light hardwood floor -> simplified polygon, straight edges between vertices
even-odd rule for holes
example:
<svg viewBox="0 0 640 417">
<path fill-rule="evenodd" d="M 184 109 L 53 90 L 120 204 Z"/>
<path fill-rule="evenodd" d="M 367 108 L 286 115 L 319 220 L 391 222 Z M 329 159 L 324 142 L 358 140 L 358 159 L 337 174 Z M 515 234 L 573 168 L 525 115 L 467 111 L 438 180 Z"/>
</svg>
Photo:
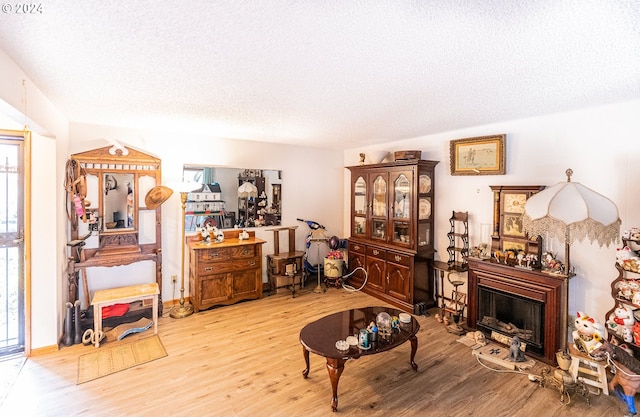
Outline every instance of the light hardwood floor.
<svg viewBox="0 0 640 417">
<path fill-rule="evenodd" d="M 167 357 L 76 386 L 78 356 L 96 348 L 80 345 L 65 347 L 54 353 L 29 358 L 0 410 L 0 416 L 189 416 L 327 416 L 333 414 L 330 409 L 331 387 L 324 359 L 311 353 L 311 370 L 308 380 L 302 377 L 304 362 L 298 337 L 300 329 L 307 323 L 330 313 L 357 307 L 386 304 L 363 293 L 330 288 L 324 293 L 312 293 L 313 284 L 293 298 L 287 294 L 279 294 L 230 306 L 215 308 L 181 319 L 171 319 L 167 314 L 159 320 L 159 335 L 168 353 Z M 597 416 L 608 417 L 626 414 L 626 406 L 614 396 L 592 395 L 590 407 L 581 396 L 574 396 L 568 406 L 561 405 L 559 391 L 530 382 L 526 374 L 491 370 L 478 363 L 470 348 L 456 341 L 458 337 L 449 333 L 433 317 L 434 310 L 430 316 L 418 316 L 421 328 L 418 334 L 419 345 L 415 360 L 419 368 L 415 373 L 409 364 L 410 344 L 406 343 L 392 351 L 348 361 L 339 383 L 339 403 L 336 415 L 353 416 Z M 537 363 L 529 372 L 539 374 L 545 364 Z M 126 338 L 147 337 L 153 333 L 149 330 Z"/>
</svg>

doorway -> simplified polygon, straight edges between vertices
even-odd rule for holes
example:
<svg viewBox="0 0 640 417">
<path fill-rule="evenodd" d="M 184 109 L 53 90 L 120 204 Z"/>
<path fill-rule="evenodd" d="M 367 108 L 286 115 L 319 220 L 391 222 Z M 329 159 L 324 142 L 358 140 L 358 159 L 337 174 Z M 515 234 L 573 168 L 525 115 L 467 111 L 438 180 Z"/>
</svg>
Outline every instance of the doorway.
<svg viewBox="0 0 640 417">
<path fill-rule="evenodd" d="M 24 171 L 23 163 L 24 147 L 24 135 L 17 131 L 15 136 L 10 133 L 0 131 L 0 357 L 21 353 L 25 351 L 25 279 L 24 256 Z"/>
</svg>

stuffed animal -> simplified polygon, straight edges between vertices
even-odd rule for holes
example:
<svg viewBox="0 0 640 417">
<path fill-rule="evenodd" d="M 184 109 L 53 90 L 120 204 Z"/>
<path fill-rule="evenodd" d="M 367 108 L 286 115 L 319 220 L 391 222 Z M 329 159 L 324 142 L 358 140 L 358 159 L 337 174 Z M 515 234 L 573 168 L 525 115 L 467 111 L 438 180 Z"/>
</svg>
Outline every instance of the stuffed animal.
<svg viewBox="0 0 640 417">
<path fill-rule="evenodd" d="M 579 310 L 576 314 L 576 318 L 574 323 L 575 329 L 572 334 L 576 348 L 581 351 L 588 354 L 594 349 L 600 346 L 603 340 L 608 338 L 606 327 L 600 323 L 594 318 Z"/>
</svg>

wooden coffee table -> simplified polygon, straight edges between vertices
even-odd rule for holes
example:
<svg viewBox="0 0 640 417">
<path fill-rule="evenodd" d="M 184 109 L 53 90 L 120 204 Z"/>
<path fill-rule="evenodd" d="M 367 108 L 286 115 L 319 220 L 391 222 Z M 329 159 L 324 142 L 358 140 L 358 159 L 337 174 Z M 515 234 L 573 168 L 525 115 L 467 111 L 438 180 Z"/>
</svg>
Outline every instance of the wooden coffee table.
<svg viewBox="0 0 640 417">
<path fill-rule="evenodd" d="M 421 327 L 413 315 L 410 323 L 400 323 L 399 330 L 384 338 L 378 335 L 377 341 L 371 343 L 371 347 L 367 351 L 356 346 L 350 346 L 349 350 L 343 351 L 336 349 L 337 340 L 345 340 L 348 336 L 357 334 L 360 329 L 366 328 L 371 321 L 375 322 L 378 313 L 385 312 L 392 316 L 399 316 L 402 310 L 384 307 L 365 307 L 340 312 L 329 315 L 306 325 L 300 332 L 299 340 L 303 347 L 303 354 L 306 364 L 306 368 L 302 373 L 304 378 L 307 378 L 310 370 L 309 351 L 326 358 L 326 364 L 332 388 L 332 396 L 331 407 L 333 412 L 337 411 L 338 400 L 337 391 L 339 379 L 344 369 L 344 365 L 348 359 L 357 359 L 362 356 L 377 354 L 395 348 L 410 339 L 411 345 L 410 364 L 414 371 L 417 371 L 417 366 L 414 360 L 418 344 L 416 334 Z"/>
</svg>

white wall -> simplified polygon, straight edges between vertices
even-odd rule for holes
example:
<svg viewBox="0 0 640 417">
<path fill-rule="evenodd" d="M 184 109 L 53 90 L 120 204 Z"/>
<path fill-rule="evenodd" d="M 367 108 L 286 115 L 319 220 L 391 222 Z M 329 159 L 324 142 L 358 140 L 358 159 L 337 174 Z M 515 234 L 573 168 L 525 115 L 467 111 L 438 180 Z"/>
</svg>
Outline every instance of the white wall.
<svg viewBox="0 0 640 417">
<path fill-rule="evenodd" d="M 436 167 L 435 191 L 436 195 L 435 216 L 436 259 L 448 261 L 446 233 L 451 229 L 448 220 L 453 211 L 469 211 L 470 242 L 473 247 L 481 242 L 480 230 L 482 225 L 492 225 L 493 196 L 489 185 L 550 185 L 566 181 L 565 170 L 570 167 L 574 172 L 572 179 L 606 196 L 617 205 L 622 223 L 622 230 L 640 226 L 640 189 L 636 182 L 640 174 L 640 100 L 525 119 L 509 121 L 405 140 L 368 148 L 392 151 L 405 150 L 421 150 L 423 159 L 441 161 Z M 606 314 L 614 305 L 609 284 L 618 276 L 615 267 L 615 245 L 604 247 L 585 241 L 571 245 L 571 263 L 576 269 L 576 276 L 570 280 L 569 299 L 569 315 L 582 310 L 604 323 Z M 494 134 L 507 134 L 507 174 L 499 176 L 450 176 L 449 145 L 450 140 Z M 345 165 L 357 165 L 359 153 L 368 149 L 354 149 L 345 152 Z M 552 246 L 560 259 L 564 258 L 563 243 L 555 241 Z M 349 230 L 348 207 L 344 207 L 344 230 Z M 348 184 L 349 174 L 347 170 L 344 182 Z M 345 203 L 348 195 L 349 190 L 345 190 Z"/>
<path fill-rule="evenodd" d="M 23 71 L 0 49 L 0 111 L 2 119 L 0 128 L 22 129 L 26 124 L 33 133 L 32 162 L 32 216 L 34 217 L 33 232 L 37 237 L 32 243 L 32 255 L 25 260 L 32 265 L 31 290 L 31 348 L 35 349 L 57 344 L 57 339 L 62 332 L 63 308 L 67 298 L 68 281 L 66 274 L 67 251 L 66 247 L 68 223 L 65 210 L 64 169 L 67 153 L 68 120 L 29 79 Z"/>
<path fill-rule="evenodd" d="M 296 235 L 296 248 L 303 251 L 308 227 L 295 219 L 300 218 L 314 220 L 326 226 L 329 234 L 342 236 L 343 212 L 343 152 L 335 150 L 321 150 L 309 148 L 170 133 L 163 133 L 81 124 L 70 124 L 70 154 L 110 145 L 104 138 L 115 139 L 124 144 L 162 158 L 162 181 L 164 185 L 182 181 L 182 165 L 216 165 L 239 168 L 276 169 L 282 170 L 283 226 L 299 226 Z M 163 300 L 167 301 L 180 298 L 180 283 L 174 288 L 170 276 L 176 274 L 180 280 L 181 252 L 180 244 L 181 208 L 179 194 L 175 192 L 170 199 L 162 205 Z M 121 267 L 88 269 L 90 294 L 98 289 L 130 283 L 149 282 L 155 278 L 151 262 Z M 263 246 L 263 255 L 273 253 L 273 232 L 266 230 L 270 227 L 248 229 L 256 231 L 256 236 L 267 241 Z M 188 257 L 185 261 L 185 297 L 189 294 Z M 282 248 L 288 246 L 288 238 L 283 235 L 280 242 Z M 263 281 L 266 282 L 266 262 L 263 262 Z"/>
</svg>

